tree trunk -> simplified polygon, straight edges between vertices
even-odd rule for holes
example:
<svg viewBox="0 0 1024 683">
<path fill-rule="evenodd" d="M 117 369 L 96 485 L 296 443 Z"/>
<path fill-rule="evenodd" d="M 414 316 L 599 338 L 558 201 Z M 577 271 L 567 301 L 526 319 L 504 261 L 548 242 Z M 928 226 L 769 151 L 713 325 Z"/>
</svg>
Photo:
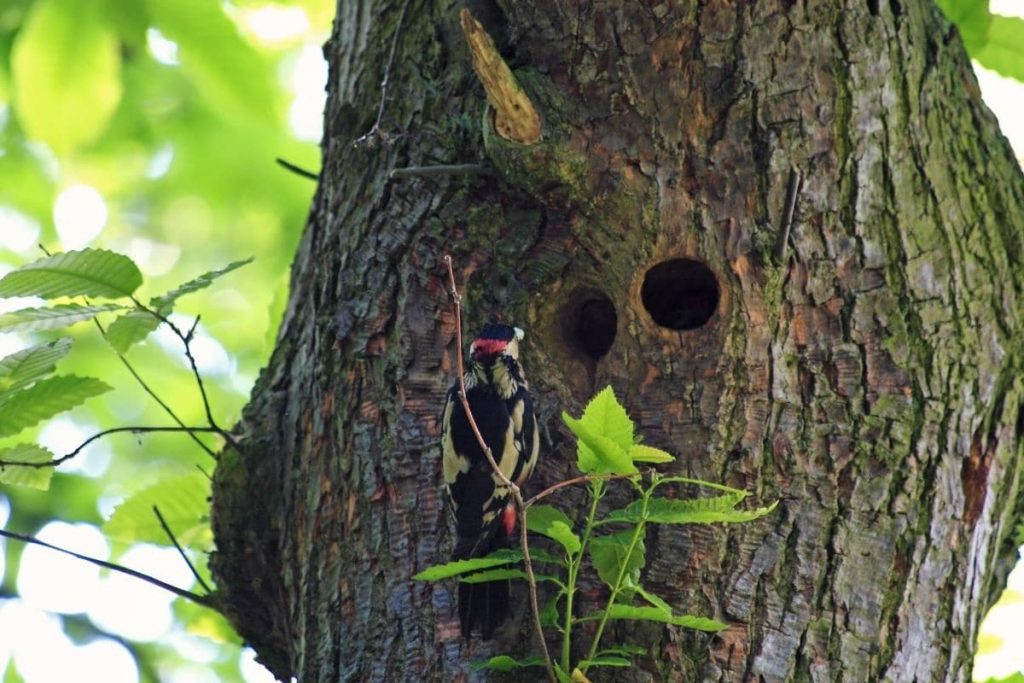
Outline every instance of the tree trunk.
<svg viewBox="0 0 1024 683">
<path fill-rule="evenodd" d="M 572 475 L 574 454 L 559 411 L 577 413 L 594 391 L 610 383 L 637 421 L 645 442 L 681 455 L 669 470 L 751 490 L 760 504 L 781 501 L 775 513 L 755 523 L 726 527 L 664 527 L 650 533 L 643 580 L 681 612 L 713 616 L 730 625 L 716 637 L 670 627 L 632 632 L 652 654 L 614 680 L 729 681 L 969 681 L 977 630 L 1013 559 L 1011 535 L 1020 496 L 1024 391 L 1021 344 L 1022 177 L 1009 147 L 982 103 L 960 39 L 929 0 L 725 0 L 665 2 L 530 0 L 470 2 L 543 119 L 542 141 L 520 145 L 497 133 L 458 21 L 460 3 L 388 0 L 343 0 L 326 53 L 331 63 L 321 183 L 293 269 L 291 298 L 275 351 L 245 413 L 243 450 L 224 454 L 214 479 L 214 569 L 230 618 L 276 675 L 308 681 L 480 681 L 467 662 L 496 652 L 535 653 L 524 592 L 515 593 L 518 621 L 494 642 L 461 642 L 451 584 L 412 582 L 411 574 L 447 558 L 453 539 L 443 501 L 438 422 L 444 391 L 453 379 L 454 328 L 441 256 L 453 254 L 470 331 L 495 314 L 526 328 L 525 361 L 546 434 L 532 491 Z M 485 162 L 493 174 L 387 177 L 397 167 Z M 395 31 L 399 31 L 380 131 L 352 145 L 373 126 Z M 554 501 L 571 512 L 583 494 L 572 490 Z"/>
</svg>

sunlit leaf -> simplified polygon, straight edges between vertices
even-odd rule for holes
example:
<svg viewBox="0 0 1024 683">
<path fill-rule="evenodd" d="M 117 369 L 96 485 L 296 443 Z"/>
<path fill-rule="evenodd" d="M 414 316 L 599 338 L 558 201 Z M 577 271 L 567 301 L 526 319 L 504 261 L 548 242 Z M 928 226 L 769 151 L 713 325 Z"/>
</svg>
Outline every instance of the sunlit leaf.
<svg viewBox="0 0 1024 683">
<path fill-rule="evenodd" d="M 636 466 L 630 458 L 628 452 L 611 439 L 591 431 L 586 425 L 563 412 L 562 417 L 564 422 L 578 438 L 577 448 L 578 456 L 577 465 L 580 471 L 586 474 L 628 474 L 637 472 Z"/>
<path fill-rule="evenodd" d="M 13 104 L 19 120 L 29 137 L 45 142 L 58 153 L 64 153 L 95 139 L 107 126 L 122 95 L 120 46 L 115 34 L 105 22 L 98 3 L 80 0 L 37 0 L 16 37 L 11 57 L 14 91 Z"/>
<path fill-rule="evenodd" d="M 179 542 L 185 545 L 193 545 L 196 540 L 202 537 L 208 524 L 206 520 L 209 510 L 210 480 L 199 471 L 194 474 L 166 477 L 130 496 L 116 508 L 110 518 L 103 526 L 104 533 L 111 539 L 127 543 L 146 542 L 162 545 L 171 545 L 169 538 L 162 528 L 153 509 L 156 506 Z"/>
<path fill-rule="evenodd" d="M 507 549 L 503 549 L 494 552 L 484 557 L 459 560 L 432 566 L 412 576 L 414 580 L 428 581 L 435 581 L 448 578 L 472 571 L 504 565 L 522 560 L 522 551 Z"/>
<path fill-rule="evenodd" d="M 980 49 L 974 49 L 968 44 L 968 51 L 981 65 L 1000 74 L 1024 82 L 1024 18 L 992 15 L 986 41 Z"/>
<path fill-rule="evenodd" d="M 527 510 L 527 529 L 546 536 L 558 542 L 570 553 L 575 553 L 580 550 L 581 542 L 577 535 L 572 531 L 572 521 L 563 513 L 550 505 L 534 505 Z"/>
<path fill-rule="evenodd" d="M 51 307 L 21 309 L 0 315 L 0 332 L 20 332 L 56 329 L 68 326 L 81 321 L 88 320 L 101 313 L 124 309 L 122 305 L 114 304 L 82 305 L 76 304 L 59 304 Z"/>
<path fill-rule="evenodd" d="M 44 490 L 48 489 L 54 468 L 50 466 L 40 467 L 9 465 L 0 464 L 0 483 L 24 486 Z M 0 450 L 0 462 L 46 463 L 51 461 L 55 458 L 49 450 L 34 444 L 20 444 Z"/>
<path fill-rule="evenodd" d="M 656 607 L 636 606 L 621 604 L 612 604 L 608 612 L 610 619 L 625 619 L 644 620 L 676 625 L 708 632 L 716 632 L 729 628 L 726 624 L 710 618 L 687 615 L 671 615 Z"/>
<path fill-rule="evenodd" d="M 204 99 L 210 100 L 212 105 L 233 114 L 241 113 L 259 120 L 266 120 L 273 115 L 275 98 L 269 70 L 260 55 L 241 35 L 221 4 L 204 0 L 145 0 L 154 26 L 165 36 L 177 43 L 182 68 L 198 86 Z"/>
<path fill-rule="evenodd" d="M 142 275 L 135 263 L 126 256 L 101 249 L 86 249 L 61 253 L 40 259 L 9 272 L 0 281 L 0 297 L 38 296 L 46 299 L 69 296 L 95 296 L 113 298 L 129 296 L 142 284 Z"/>
<path fill-rule="evenodd" d="M 69 338 L 62 338 L 55 341 L 37 345 L 24 349 L 0 359 L 0 391 L 11 391 L 27 385 L 36 380 L 52 373 L 55 369 L 56 363 L 66 356 L 73 341 Z"/>
<path fill-rule="evenodd" d="M 595 434 L 608 438 L 622 449 L 627 451 L 634 445 L 634 426 L 625 409 L 617 399 L 611 386 L 607 386 L 593 397 L 585 408 L 580 420 L 586 429 Z"/>
<path fill-rule="evenodd" d="M 107 384 L 95 378 L 68 375 L 51 377 L 40 379 L 29 387 L 0 393 L 0 437 L 12 435 L 53 416 L 76 406 L 88 399 L 111 390 Z"/>
<path fill-rule="evenodd" d="M 626 563 L 627 555 L 633 535 L 633 529 L 592 538 L 590 542 L 590 553 L 592 562 L 601 580 L 610 586 L 614 586 L 625 562 L 624 580 L 631 584 L 638 584 L 640 572 L 645 563 L 645 547 L 643 538 L 638 539 Z"/>
<path fill-rule="evenodd" d="M 252 262 L 254 258 L 250 258 L 233 262 L 223 268 L 205 273 L 179 286 L 173 290 L 159 297 L 154 297 L 150 307 L 162 311 L 172 306 L 178 298 L 203 289 L 211 285 L 216 279 Z"/>
<path fill-rule="evenodd" d="M 984 46 L 991 38 L 990 25 L 996 18 L 989 12 L 989 0 L 937 0 L 937 4 L 949 20 L 957 26 L 965 46 L 970 54 L 976 58 L 976 52 Z"/>
<path fill-rule="evenodd" d="M 652 447 L 641 444 L 634 444 L 628 449 L 629 456 L 633 462 L 640 462 L 657 464 L 675 461 L 676 457 L 665 451 Z"/>
<path fill-rule="evenodd" d="M 160 325 L 160 319 L 151 313 L 142 309 L 135 309 L 119 316 L 110 324 L 106 331 L 105 337 L 108 343 L 119 353 L 124 354 L 134 344 L 143 340 Z"/>
</svg>

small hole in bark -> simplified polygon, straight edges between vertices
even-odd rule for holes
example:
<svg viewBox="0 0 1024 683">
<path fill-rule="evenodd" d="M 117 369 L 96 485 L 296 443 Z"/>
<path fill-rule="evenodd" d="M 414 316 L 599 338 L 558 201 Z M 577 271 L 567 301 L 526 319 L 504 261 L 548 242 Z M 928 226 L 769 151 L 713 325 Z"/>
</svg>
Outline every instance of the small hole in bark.
<svg viewBox="0 0 1024 683">
<path fill-rule="evenodd" d="M 602 292 L 594 290 L 580 290 L 570 295 L 568 302 L 560 311 L 561 324 L 565 338 L 571 348 L 597 362 L 608 353 L 615 339 L 618 319 L 614 305 L 608 296 Z"/>
<path fill-rule="evenodd" d="M 719 289 L 716 277 L 709 268 L 700 262 L 688 259 L 674 259 L 657 264 L 647 271 L 641 289 L 641 301 L 657 325 L 677 330 L 688 330 L 701 327 L 711 318 L 717 307 L 719 299 Z"/>
</svg>

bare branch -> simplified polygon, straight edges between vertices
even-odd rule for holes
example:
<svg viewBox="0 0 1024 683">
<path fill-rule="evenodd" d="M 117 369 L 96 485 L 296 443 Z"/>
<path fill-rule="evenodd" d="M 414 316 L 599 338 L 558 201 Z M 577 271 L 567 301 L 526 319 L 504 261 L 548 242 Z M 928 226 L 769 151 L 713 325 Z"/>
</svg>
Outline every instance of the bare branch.
<svg viewBox="0 0 1024 683">
<path fill-rule="evenodd" d="M 777 262 L 781 264 L 787 249 L 798 197 L 802 187 L 803 177 L 801 171 L 791 168 L 787 188 L 787 196 L 782 228 L 779 235 L 774 254 Z"/>
<path fill-rule="evenodd" d="M 302 177 L 315 181 L 319 181 L 319 175 L 289 162 L 281 158 L 276 158 L 275 162 L 287 170 Z"/>
<path fill-rule="evenodd" d="M 48 462 L 32 462 L 0 460 L 0 466 L 14 466 L 39 468 L 56 467 L 76 456 L 91 443 L 105 436 L 118 433 L 132 433 L 136 434 L 160 432 L 185 432 L 194 437 L 194 432 L 219 433 L 218 429 L 214 428 L 182 426 L 178 427 L 166 426 L 132 426 L 107 429 L 97 433 L 88 438 L 70 452 Z"/>
<path fill-rule="evenodd" d="M 71 556 L 94 565 L 136 578 L 205 607 L 217 609 L 213 595 L 203 596 L 178 587 L 151 576 L 127 567 L 58 547 L 33 537 L 6 530 L 0 528 L 0 536 L 43 547 Z"/>
<path fill-rule="evenodd" d="M 153 510 L 162 528 L 186 564 L 197 581 L 208 594 L 212 592 L 210 588 L 205 582 L 175 537 L 168 524 L 156 505 L 154 505 Z"/>
</svg>

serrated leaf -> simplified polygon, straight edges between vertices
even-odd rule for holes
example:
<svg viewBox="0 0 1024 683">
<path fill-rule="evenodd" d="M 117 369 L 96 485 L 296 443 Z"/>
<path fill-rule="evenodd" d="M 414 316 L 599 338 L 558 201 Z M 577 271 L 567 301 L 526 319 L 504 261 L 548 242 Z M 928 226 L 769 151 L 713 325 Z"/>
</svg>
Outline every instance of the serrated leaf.
<svg viewBox="0 0 1024 683">
<path fill-rule="evenodd" d="M 630 458 L 628 452 L 611 439 L 593 432 L 580 421 L 575 419 L 563 411 L 562 416 L 564 422 L 577 437 L 578 470 L 586 474 L 631 474 L 637 472 L 636 466 Z"/>
<path fill-rule="evenodd" d="M 69 296 L 95 296 L 111 298 L 129 297 L 142 283 L 142 275 L 135 263 L 126 256 L 101 249 L 85 249 L 61 253 L 40 259 L 9 272 L 0 281 L 0 297 L 37 296 L 47 299 Z"/>
<path fill-rule="evenodd" d="M 254 258 L 250 258 L 233 262 L 223 268 L 205 273 L 179 286 L 173 290 L 161 296 L 154 297 L 151 302 L 151 308 L 158 309 L 168 309 L 173 306 L 177 299 L 183 296 L 203 289 L 209 286 L 218 278 L 252 262 Z"/>
<path fill-rule="evenodd" d="M 668 452 L 652 447 L 641 444 L 633 444 L 629 450 L 629 456 L 633 462 L 641 462 L 658 464 L 661 463 L 673 462 L 676 458 Z"/>
<path fill-rule="evenodd" d="M 143 340 L 160 325 L 160 320 L 151 313 L 141 309 L 135 309 L 116 318 L 107 329 L 105 336 L 106 340 L 118 353 L 123 354 L 134 344 Z"/>
<path fill-rule="evenodd" d="M 13 104 L 19 120 L 28 137 L 45 142 L 59 154 L 64 154 L 97 138 L 107 127 L 122 95 L 120 44 L 102 15 L 99 3 L 76 0 L 37 0 L 33 4 L 21 30 L 17 33 L 11 55 L 11 66 L 14 88 Z"/>
<path fill-rule="evenodd" d="M 59 304 L 51 307 L 21 309 L 0 315 L 0 332 L 21 332 L 57 329 L 90 319 L 101 313 L 124 309 L 124 306 L 116 304 L 83 305 L 75 304 Z"/>
<path fill-rule="evenodd" d="M 558 542 L 571 554 L 578 552 L 581 547 L 581 541 L 572 529 L 572 521 L 563 513 L 550 505 L 534 505 L 527 510 L 527 529 L 546 536 Z"/>
<path fill-rule="evenodd" d="M 729 626 L 714 619 L 689 615 L 673 615 L 655 607 L 625 605 L 616 603 L 610 606 L 608 613 L 609 619 L 622 619 L 643 620 L 676 625 L 707 632 L 716 632 L 724 630 Z"/>
<path fill-rule="evenodd" d="M 727 493 L 747 495 L 745 491 L 724 485 L 699 479 L 679 476 L 659 476 L 656 481 L 655 486 L 659 486 L 676 483 L 695 485 L 700 487 L 709 488 Z"/>
<path fill-rule="evenodd" d="M 508 564 L 522 560 L 521 550 L 500 549 L 484 557 L 452 561 L 447 563 L 429 567 L 413 576 L 413 580 L 430 581 L 437 581 L 469 572 Z"/>
<path fill-rule="evenodd" d="M 495 670 L 505 672 L 512 671 L 519 668 L 539 666 L 544 666 L 544 661 L 542 657 L 537 656 L 515 659 L 507 655 L 496 655 L 485 662 L 471 663 L 471 667 L 474 671 L 489 670 Z"/>
<path fill-rule="evenodd" d="M 54 470 L 53 466 L 40 467 L 0 464 L 0 483 L 24 486 L 47 491 Z M 49 450 L 34 444 L 20 444 L 0 450 L 0 462 L 46 463 L 54 460 L 54 456 Z"/>
<path fill-rule="evenodd" d="M 624 579 L 625 584 L 638 584 L 640 572 L 645 563 L 645 545 L 642 537 L 638 540 L 626 563 L 627 555 L 633 535 L 633 529 L 595 537 L 590 540 L 590 553 L 592 562 L 601 580 L 613 588 L 625 562 L 626 568 Z"/>
<path fill-rule="evenodd" d="M 731 493 L 711 498 L 677 500 L 673 499 L 654 498 L 649 501 L 647 520 L 653 523 L 670 524 L 692 524 L 735 523 L 751 521 L 766 515 L 772 511 L 777 504 L 752 510 L 738 510 L 733 507 L 744 498 Z"/>
<path fill-rule="evenodd" d="M 0 359 L 0 392 L 8 392 L 25 386 L 53 372 L 57 362 L 67 355 L 72 343 L 71 338 L 62 338 L 55 341 L 37 345 L 24 349 Z"/>
<path fill-rule="evenodd" d="M 12 435 L 39 422 L 76 406 L 88 399 L 106 392 L 112 389 L 106 383 L 94 378 L 67 375 L 40 379 L 29 387 L 0 393 L 0 437 Z"/>
<path fill-rule="evenodd" d="M 594 396 L 585 408 L 580 420 L 586 429 L 594 434 L 608 438 L 626 452 L 634 445 L 634 425 L 623 406 L 618 401 L 610 384 Z"/>
<path fill-rule="evenodd" d="M 116 507 L 110 518 L 103 526 L 104 534 L 114 540 L 126 543 L 145 542 L 161 545 L 171 545 L 171 541 L 163 530 L 153 510 L 156 506 L 179 542 L 185 545 L 194 545 L 196 541 L 203 538 L 208 525 L 210 481 L 203 473 L 198 473 L 167 477 L 133 494 Z"/>
<path fill-rule="evenodd" d="M 968 41 L 968 36 L 964 34 L 964 41 L 971 55 L 983 66 L 1005 76 L 1024 82 L 1024 19 L 1017 17 L 991 15 L 986 38 L 982 46 L 973 47 Z"/>
</svg>

